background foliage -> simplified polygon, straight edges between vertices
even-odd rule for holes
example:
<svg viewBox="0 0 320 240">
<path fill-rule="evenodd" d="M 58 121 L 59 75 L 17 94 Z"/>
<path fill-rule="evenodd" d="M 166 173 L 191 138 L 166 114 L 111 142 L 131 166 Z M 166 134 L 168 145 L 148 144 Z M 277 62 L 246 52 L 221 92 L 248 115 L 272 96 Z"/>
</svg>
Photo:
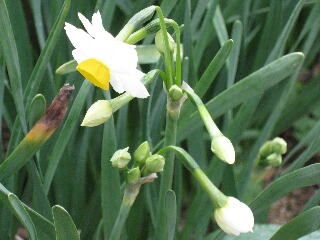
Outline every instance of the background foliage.
<svg viewBox="0 0 320 240">
<path fill-rule="evenodd" d="M 0 116 L 1 149 L 0 162 L 10 155 L 34 122 L 31 101 L 37 93 L 41 93 L 49 104 L 64 83 L 74 84 L 76 89 L 65 120 L 54 134 L 29 163 L 12 177 L 0 181 L 0 239 L 13 239 L 21 222 L 28 231 L 31 238 L 48 239 L 65 223 L 75 230 L 71 217 L 76 227 L 81 230 L 81 239 L 99 239 L 109 234 L 118 212 L 122 196 L 120 190 L 122 180 L 117 170 L 111 168 L 109 160 L 115 150 L 129 146 L 132 152 L 145 140 L 149 141 L 153 152 L 160 148 L 164 136 L 166 97 L 159 78 L 148 88 L 151 95 L 146 101 L 135 99 L 115 113 L 113 118 L 104 125 L 93 128 L 82 128 L 80 124 L 88 107 L 97 100 L 117 96 L 114 92 L 105 92 L 95 88 L 75 72 L 65 75 L 54 74 L 57 68 L 71 59 L 72 47 L 63 30 L 64 21 L 81 27 L 76 13 L 80 12 L 90 19 L 95 10 L 100 10 L 105 28 L 115 36 L 135 13 L 150 5 L 160 5 L 166 17 L 174 20 L 180 25 L 184 24 L 182 31 L 183 55 L 183 80 L 189 83 L 202 98 L 215 121 L 236 147 L 236 163 L 230 166 L 216 159 L 210 151 L 210 140 L 196 111 L 188 101 L 181 111 L 178 129 L 178 143 L 190 153 L 213 182 L 222 189 L 225 194 L 234 196 L 249 204 L 255 215 L 256 223 L 265 223 L 269 208 L 275 201 L 295 189 L 319 184 L 320 167 L 312 157 L 320 151 L 319 136 L 320 124 L 318 111 L 319 103 L 320 1 L 286 0 L 254 1 L 249 0 L 225 1 L 206 0 L 192 1 L 166 0 L 162 1 L 106 0 L 51 1 L 47 0 L 0 0 L 1 47 L 0 56 Z M 208 198 L 180 164 L 176 164 L 173 189 L 176 195 L 177 211 L 176 238 L 185 239 L 216 239 L 225 237 L 211 220 L 213 208 Z M 153 236 L 156 223 L 156 205 L 159 180 L 143 188 L 129 216 L 124 239 L 143 239 Z M 271 184 L 264 191 L 261 180 L 269 170 L 256 169 L 254 162 L 260 147 L 264 142 L 288 131 L 296 138 L 276 173 Z M 290 222 L 278 231 L 271 239 L 295 239 L 319 229 L 319 190 L 317 190 L 302 210 L 296 222 Z M 142 71 L 147 72 L 155 68 L 163 68 L 156 52 L 148 50 L 155 39 L 152 34 L 138 44 L 139 59 Z M 263 239 L 261 233 L 266 232 L 265 239 L 269 239 L 279 227 L 261 225 L 256 228 L 257 239 Z M 297 231 L 303 222 L 305 231 Z"/>
</svg>

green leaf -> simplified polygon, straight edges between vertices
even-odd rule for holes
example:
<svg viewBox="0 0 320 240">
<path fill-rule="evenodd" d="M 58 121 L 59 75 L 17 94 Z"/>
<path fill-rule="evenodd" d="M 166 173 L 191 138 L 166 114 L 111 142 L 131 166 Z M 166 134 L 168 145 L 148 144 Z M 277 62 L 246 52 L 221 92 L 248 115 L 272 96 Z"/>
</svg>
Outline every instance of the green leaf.
<svg viewBox="0 0 320 240">
<path fill-rule="evenodd" d="M 52 209 L 54 220 L 56 235 L 56 239 L 59 240 L 80 240 L 80 236 L 79 235 L 76 227 L 73 221 L 67 211 L 62 207 L 58 205 L 57 205 L 52 208 Z"/>
<path fill-rule="evenodd" d="M 12 193 L 9 193 L 8 196 L 8 200 L 12 208 L 15 212 L 15 215 L 20 221 L 24 226 L 28 232 L 30 240 L 38 240 L 37 235 L 35 227 L 29 215 L 24 207 L 20 201 L 17 197 L 17 196 Z"/>
<path fill-rule="evenodd" d="M 318 230 L 320 227 L 320 207 L 314 207 L 296 217 L 283 226 L 274 234 L 270 240 L 296 239 Z"/>
<path fill-rule="evenodd" d="M 20 67 L 17 48 L 10 20 L 5 1 L 4 0 L 0 0 L 0 28 L 2 32 L 0 36 L 0 43 L 4 56 L 8 71 L 10 81 L 11 89 L 13 97 L 20 121 L 24 133 L 27 133 L 27 126 L 25 116 L 25 111 L 23 101 L 21 77 Z"/>
<path fill-rule="evenodd" d="M 36 212 L 23 203 L 22 204 L 23 206 L 27 211 L 33 223 L 37 233 L 38 240 L 42 240 L 55 239 L 54 225 L 49 221 L 45 218 L 40 215 Z M 0 199 L 10 210 L 19 220 L 19 216 L 9 201 L 8 197 L 11 193 L 0 183 Z"/>
<path fill-rule="evenodd" d="M 30 106 L 30 110 L 28 112 L 28 119 L 30 129 L 44 114 L 46 109 L 46 101 L 45 97 L 41 94 L 37 94 L 33 99 Z"/>
<path fill-rule="evenodd" d="M 286 42 L 294 26 L 295 22 L 296 22 L 301 11 L 305 3 L 305 0 L 300 0 L 297 4 L 295 8 L 291 14 L 289 19 L 286 24 L 281 34 L 278 38 L 276 43 L 266 62 L 266 63 L 270 63 L 272 61 L 276 59 L 280 56 L 282 56 L 286 45 Z"/>
<path fill-rule="evenodd" d="M 66 147 L 77 122 L 77 120 L 86 100 L 87 94 L 88 96 L 89 91 L 93 85 L 88 81 L 85 80 L 83 83 L 71 108 L 68 116 L 62 129 L 58 139 L 51 155 L 48 165 L 47 170 L 44 177 L 44 190 L 47 194 L 48 192 L 55 172 L 57 168 L 59 162 Z"/>
<path fill-rule="evenodd" d="M 273 224 L 255 224 L 254 228 L 253 229 L 253 233 L 244 233 L 239 235 L 241 236 L 226 235 L 221 239 L 226 240 L 270 240 L 270 238 L 281 226 Z M 210 234 L 207 239 L 209 240 L 210 238 Z"/>
<path fill-rule="evenodd" d="M 42 50 L 35 67 L 34 68 L 28 82 L 24 95 L 24 100 L 27 104 L 26 110 L 27 109 L 32 97 L 35 96 L 48 65 L 51 56 L 54 50 L 55 50 L 56 44 L 60 36 L 62 30 L 64 26 L 66 18 L 67 17 L 71 2 L 71 0 L 65 0 L 59 15 L 50 33 L 43 50 Z"/>
<path fill-rule="evenodd" d="M 175 193 L 171 190 L 168 190 L 165 197 L 165 206 L 167 227 L 168 235 L 167 239 L 170 240 L 174 239 L 175 233 L 176 220 L 177 216 L 176 217 L 177 210 L 176 197 Z"/>
<path fill-rule="evenodd" d="M 291 53 L 273 62 L 253 73 L 238 82 L 208 102 L 205 106 L 213 118 L 216 118 L 225 113 L 229 110 L 238 105 L 249 100 L 251 98 L 261 95 L 264 91 L 273 86 L 294 72 L 299 65 L 303 60 L 305 56 L 301 53 Z M 194 112 L 187 117 L 181 120 L 178 129 L 178 133 L 177 135 L 180 140 L 184 139 L 190 133 L 203 125 L 203 124 L 198 113 Z"/>
<path fill-rule="evenodd" d="M 224 43 L 210 63 L 206 70 L 197 83 L 194 89 L 194 90 L 198 95 L 201 99 L 204 95 L 210 87 L 213 82 L 220 71 L 224 65 L 227 59 L 228 58 L 234 43 L 232 39 L 229 39 Z"/>
<path fill-rule="evenodd" d="M 117 218 L 119 211 L 121 203 L 121 199 L 120 180 L 119 173 L 118 169 L 112 167 L 110 160 L 113 154 L 117 149 L 117 138 L 115 132 L 114 121 L 113 117 L 104 124 L 102 144 L 101 159 L 101 179 L 110 179 L 107 181 L 101 181 L 101 197 L 102 217 L 102 221 L 104 232 L 105 239 L 107 239 Z"/>
<path fill-rule="evenodd" d="M 254 199 L 250 206 L 256 218 L 270 207 L 274 202 L 293 190 L 304 187 L 314 185 L 320 183 L 320 177 L 319 179 L 320 171 L 320 164 L 314 164 L 309 166 L 308 166 L 295 171 L 284 176 L 278 179 L 273 182 Z"/>
<path fill-rule="evenodd" d="M 220 6 L 218 5 L 216 8 L 215 13 L 213 19 L 213 24 L 215 28 L 216 32 L 217 33 L 220 44 L 221 45 L 228 40 L 229 37 L 228 36 L 226 25 L 222 14 Z"/>
<path fill-rule="evenodd" d="M 240 236 L 226 235 L 221 239 L 223 240 L 270 240 L 270 239 L 274 233 L 278 231 L 281 227 L 280 225 L 270 224 L 255 224 L 254 228 L 253 229 L 253 233 L 248 233 L 240 234 Z M 313 233 L 308 235 L 301 238 L 298 239 L 300 240 L 312 240 L 319 239 L 320 235 L 320 231 L 317 231 Z M 204 238 L 207 240 L 220 239 L 222 238 L 213 238 L 217 235 L 217 231 Z M 283 237 L 285 238 L 281 238 L 281 240 L 286 240 L 297 239 L 295 238 L 289 238 Z M 220 230 L 220 234 L 221 236 L 221 232 Z"/>
</svg>

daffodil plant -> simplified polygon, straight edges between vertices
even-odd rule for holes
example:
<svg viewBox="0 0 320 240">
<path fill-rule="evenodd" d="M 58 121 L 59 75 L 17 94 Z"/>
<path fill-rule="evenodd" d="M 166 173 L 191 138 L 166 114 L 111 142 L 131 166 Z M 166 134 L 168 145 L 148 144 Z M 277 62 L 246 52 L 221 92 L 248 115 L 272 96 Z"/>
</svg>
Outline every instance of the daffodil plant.
<svg viewBox="0 0 320 240">
<path fill-rule="evenodd" d="M 100 12 L 93 13 L 91 22 L 79 12 L 78 16 L 85 29 L 77 28 L 69 23 L 65 23 L 65 31 L 74 48 L 72 54 L 77 64 L 75 69 L 82 74 L 85 79 L 103 90 L 109 90 L 111 85 L 113 90 L 121 95 L 109 100 L 99 100 L 90 107 L 87 112 L 81 126 L 92 127 L 99 125 L 107 121 L 115 111 L 134 98 L 147 98 L 149 94 L 146 85 L 154 79 L 158 73 L 162 78 L 164 90 L 167 95 L 167 106 L 166 126 L 163 146 L 176 146 L 178 120 L 185 101 L 189 99 L 197 108 L 211 138 L 211 150 L 224 162 L 232 165 L 235 161 L 235 152 L 231 141 L 224 136 L 212 119 L 201 99 L 188 84 L 182 81 L 181 72 L 181 61 L 180 28 L 176 22 L 170 19 L 165 19 L 160 8 L 153 6 L 139 12 L 140 20 L 136 17 L 125 26 L 115 38 L 104 29 Z M 124 195 L 118 218 L 110 235 L 111 239 L 119 239 L 124 224 L 131 208 L 139 192 L 141 185 L 154 180 L 157 173 L 162 172 L 159 194 L 156 211 L 158 222 L 155 232 L 159 239 L 166 239 L 167 231 L 166 217 L 163 210 L 165 205 L 165 196 L 172 187 L 174 171 L 174 152 L 165 149 L 159 154 L 151 154 L 149 144 L 145 141 L 136 151 L 134 155 L 134 164 L 128 168 L 131 156 L 127 148 L 116 151 L 111 160 L 113 166 L 126 173 L 126 179 Z M 238 235 L 242 232 L 251 231 L 253 226 L 253 216 L 250 210 L 246 205 L 231 197 L 224 196 L 209 180 L 192 159 L 192 162 L 183 162 L 203 187 L 212 200 L 215 207 L 214 215 L 219 226 L 227 233 Z M 155 44 L 164 63 L 164 70 L 157 69 L 146 74 L 139 70 L 137 53 L 135 43 L 149 35 L 155 35 Z M 158 18 L 139 30 L 135 31 L 136 25 L 132 21 L 144 22 L 151 17 L 153 12 L 157 12 Z M 237 218 L 232 218 L 240 212 L 245 214 L 246 221 L 242 222 Z M 175 40 L 167 31 L 167 27 L 174 27 Z M 190 166 L 197 166 L 190 170 Z"/>
<path fill-rule="evenodd" d="M 233 239 L 240 235 L 240 239 L 319 239 L 320 213 L 319 199 L 320 165 L 317 158 L 320 151 L 320 132 L 319 70 L 317 59 L 320 54 L 320 2 L 316 0 L 232 1 L 203 0 L 199 1 L 77 0 L 39 1 L 0 0 L 0 239 L 22 239 L 38 240 L 65 239 L 69 240 L 92 239 L 147 239 L 164 240 L 187 239 Z M 273 225 L 277 223 L 273 203 L 297 189 L 307 202 L 293 209 L 300 214 L 282 226 Z M 290 194 L 288 199 L 299 196 Z"/>
</svg>

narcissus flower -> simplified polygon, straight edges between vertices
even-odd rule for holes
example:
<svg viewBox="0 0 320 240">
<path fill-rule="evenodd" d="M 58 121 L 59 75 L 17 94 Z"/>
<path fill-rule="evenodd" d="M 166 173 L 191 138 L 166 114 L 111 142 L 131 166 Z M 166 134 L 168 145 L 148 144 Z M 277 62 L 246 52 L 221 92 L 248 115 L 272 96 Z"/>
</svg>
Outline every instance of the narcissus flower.
<svg viewBox="0 0 320 240">
<path fill-rule="evenodd" d="M 241 202 L 237 199 L 232 197 L 228 197 L 228 200 L 225 206 L 214 210 L 214 216 L 219 227 L 225 232 L 229 234 L 237 235 L 238 237 L 242 233 L 253 232 L 254 221 L 254 217 L 252 212 L 250 208 L 245 204 Z"/>
<path fill-rule="evenodd" d="M 115 91 L 119 93 L 127 92 L 134 97 L 145 98 L 149 96 L 148 91 L 140 80 L 145 74 L 137 69 L 138 58 L 135 46 L 124 43 L 116 39 L 104 29 L 99 11 L 93 14 L 92 19 L 92 23 L 80 13 L 78 15 L 87 32 L 68 23 L 65 23 L 65 27 L 66 33 L 72 44 L 75 48 L 72 52 L 73 57 L 78 62 L 77 70 L 88 80 L 96 86 L 105 90 L 109 90 L 109 82 Z"/>
</svg>

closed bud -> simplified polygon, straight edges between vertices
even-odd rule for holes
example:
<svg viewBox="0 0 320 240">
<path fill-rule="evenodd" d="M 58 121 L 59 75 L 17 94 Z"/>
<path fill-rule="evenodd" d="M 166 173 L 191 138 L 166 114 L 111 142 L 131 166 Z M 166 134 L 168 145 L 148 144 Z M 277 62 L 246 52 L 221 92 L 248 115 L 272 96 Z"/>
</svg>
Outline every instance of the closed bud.
<svg viewBox="0 0 320 240">
<path fill-rule="evenodd" d="M 176 85 L 172 85 L 169 90 L 169 94 L 170 98 L 174 101 L 178 101 L 182 98 L 184 94 L 181 88 L 180 88 Z"/>
<path fill-rule="evenodd" d="M 98 101 L 91 105 L 91 106 L 88 110 L 81 125 L 81 126 L 92 127 L 97 126 L 105 122 L 111 117 L 113 112 L 111 103 L 107 100 L 98 100 Z"/>
<path fill-rule="evenodd" d="M 145 168 L 144 175 L 146 175 L 150 173 L 155 173 L 163 171 L 164 163 L 165 165 L 165 160 L 163 156 L 156 154 L 154 154 L 147 159 L 145 163 Z"/>
<path fill-rule="evenodd" d="M 128 151 L 129 147 L 126 147 L 128 148 L 118 150 L 114 153 L 110 161 L 112 162 L 112 166 L 121 170 L 126 168 L 128 164 L 131 159 L 131 156 L 129 152 Z"/>
<path fill-rule="evenodd" d="M 223 135 L 220 135 L 213 138 L 211 144 L 211 149 L 217 156 L 220 159 L 227 163 L 232 164 L 235 162 L 235 151 L 231 142 L 228 138 Z"/>
<path fill-rule="evenodd" d="M 242 233 L 253 232 L 254 221 L 254 217 L 252 212 L 250 208 L 245 204 L 241 202 L 237 199 L 232 197 L 228 197 L 228 201 L 227 201 L 226 205 L 220 208 L 216 208 L 214 211 L 214 216 L 218 225 L 224 232 L 238 236 Z"/>
<path fill-rule="evenodd" d="M 285 154 L 287 151 L 287 144 L 285 140 L 279 137 L 277 137 L 272 140 L 272 141 L 274 145 L 274 151 L 279 154 Z"/>
<path fill-rule="evenodd" d="M 162 30 L 159 30 L 156 35 L 155 38 L 155 42 L 157 49 L 161 54 L 165 54 L 166 50 L 165 49 L 165 43 L 163 38 L 163 34 Z M 173 53 L 174 51 L 175 43 L 173 39 L 169 33 L 167 33 L 168 40 L 170 52 Z"/>
<path fill-rule="evenodd" d="M 266 160 L 268 163 L 268 165 L 275 167 L 279 166 L 282 162 L 282 156 L 280 154 L 274 153 L 270 155 L 266 158 Z"/>
<path fill-rule="evenodd" d="M 134 161 L 140 165 L 143 165 L 148 157 L 150 157 L 151 153 L 150 152 L 150 147 L 148 142 L 146 141 L 145 141 L 138 147 L 134 153 Z"/>
<path fill-rule="evenodd" d="M 270 141 L 267 141 L 260 149 L 259 154 L 257 158 L 257 162 L 259 166 L 263 166 L 263 167 L 267 166 L 271 166 L 276 167 L 280 165 L 282 161 L 282 157 L 281 155 L 286 153 L 287 149 L 287 144 L 284 139 L 277 137 Z"/>
<path fill-rule="evenodd" d="M 126 181 L 128 184 L 132 184 L 136 183 L 140 178 L 141 180 L 141 173 L 139 167 L 138 167 L 130 169 L 127 173 L 126 171 Z"/>
</svg>

